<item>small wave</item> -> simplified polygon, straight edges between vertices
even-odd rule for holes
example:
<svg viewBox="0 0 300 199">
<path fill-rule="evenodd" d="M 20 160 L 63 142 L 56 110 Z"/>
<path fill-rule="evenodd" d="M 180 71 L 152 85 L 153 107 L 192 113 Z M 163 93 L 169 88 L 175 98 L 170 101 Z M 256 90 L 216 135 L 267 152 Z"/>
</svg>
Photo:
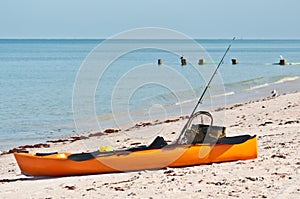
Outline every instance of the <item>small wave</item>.
<svg viewBox="0 0 300 199">
<path fill-rule="evenodd" d="M 256 77 L 258 78 L 251 79 L 240 81 L 230 83 L 226 83 L 224 86 L 226 87 L 224 88 L 234 88 L 249 87 L 249 85 L 258 84 L 264 80 L 264 77 Z"/>
<path fill-rule="evenodd" d="M 300 78 L 300 76 L 295 76 L 291 77 L 285 77 L 273 83 L 274 84 L 284 83 L 285 82 L 292 81 L 296 80 Z"/>
<path fill-rule="evenodd" d="M 264 84 L 251 87 L 248 89 L 246 90 L 253 90 L 265 87 L 269 86 L 269 84 L 267 83 Z"/>
<path fill-rule="evenodd" d="M 215 95 L 211 96 L 211 98 L 223 97 L 226 96 L 233 95 L 236 93 L 232 91 L 233 92 L 229 92 Z"/>
<path fill-rule="evenodd" d="M 180 102 L 175 103 L 176 107 L 178 105 L 182 105 L 188 103 L 196 101 L 198 99 L 189 99 L 191 100 L 187 100 Z"/>
<path fill-rule="evenodd" d="M 193 99 L 191 99 L 175 103 L 176 106 L 185 104 L 197 101 L 199 99 L 197 98 Z M 209 97 L 212 98 L 222 97 L 235 94 L 235 92 L 228 92 L 226 93 L 219 94 L 211 96 Z"/>
<path fill-rule="evenodd" d="M 294 81 L 300 78 L 300 76 L 293 76 L 291 77 L 284 77 L 272 83 L 267 83 L 251 87 L 248 89 L 246 90 L 253 90 L 265 87 L 272 85 L 283 83 L 291 81 Z"/>
<path fill-rule="evenodd" d="M 300 65 L 300 62 L 290 62 L 292 63 L 288 63 L 288 65 Z"/>
</svg>

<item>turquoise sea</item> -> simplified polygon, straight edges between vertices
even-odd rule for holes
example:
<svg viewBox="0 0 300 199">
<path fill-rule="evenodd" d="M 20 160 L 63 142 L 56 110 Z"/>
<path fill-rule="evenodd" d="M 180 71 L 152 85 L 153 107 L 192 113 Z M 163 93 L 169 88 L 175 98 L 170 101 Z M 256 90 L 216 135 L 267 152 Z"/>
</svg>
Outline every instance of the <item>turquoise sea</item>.
<svg viewBox="0 0 300 199">
<path fill-rule="evenodd" d="M 96 39 L 0 39 L 0 151 L 6 150 L 14 146 L 35 143 L 85 130 L 95 130 L 88 126 L 76 129 L 73 116 L 72 99 L 74 85 L 81 65 L 92 50 L 104 40 Z M 123 110 L 130 112 L 132 122 L 149 119 L 149 109 L 152 115 L 151 119 L 162 114 L 168 116 L 189 113 L 196 98 L 204 90 L 205 82 L 201 75 L 209 77 L 231 40 L 196 40 L 208 53 L 212 59 L 203 65 L 194 64 L 194 69 L 189 63 L 185 66 L 181 66 L 179 57 L 187 55 L 193 49 L 185 48 L 180 51 L 185 41 L 169 40 L 146 41 L 178 46 L 181 55 L 159 49 L 141 49 L 126 53 L 111 62 L 111 66 L 99 80 L 95 93 L 95 113 L 102 128 L 115 127 L 114 119 L 116 115 L 122 118 Z M 283 92 L 290 92 L 299 91 L 299 86 L 295 84 L 284 84 L 297 81 L 300 77 L 300 40 L 235 40 L 221 67 L 218 74 L 222 81 L 213 81 L 205 98 L 202 108 L 211 108 L 211 103 L 215 103 L 214 107 L 223 105 L 217 98 L 226 96 L 226 103 L 240 102 L 270 95 L 270 91 L 275 88 Z M 142 79 L 146 79 L 150 75 L 167 80 L 169 87 L 155 82 L 139 85 L 129 98 L 121 99 L 129 92 L 123 84 L 127 84 L 128 89 Z M 181 79 L 165 76 L 159 67 L 169 68 L 181 75 L 183 80 L 188 80 L 191 88 L 176 86 Z M 139 42 L 146 42 L 137 40 L 116 40 L 116 44 L 128 45 Z M 272 64 L 278 63 L 280 54 L 291 64 L 283 66 Z M 138 71 L 137 66 L 147 66 L 152 67 L 157 67 L 157 75 L 155 69 Z M 92 118 L 83 112 L 81 120 L 89 122 Z M 183 112 L 178 112 L 178 106 L 189 104 Z M 113 91 L 117 84 L 121 84 L 120 90 L 112 96 Z M 239 62 L 236 66 L 231 64 L 231 58 L 237 58 Z M 194 60 L 186 60 L 198 63 L 197 52 L 192 52 L 196 55 Z M 157 66 L 157 59 L 162 59 L 163 65 Z M 118 47 L 107 50 L 110 51 L 119 51 Z M 132 74 L 122 82 L 122 78 L 128 74 Z M 201 72 L 200 76 L 196 74 L 195 68 Z M 85 104 L 83 98 L 81 102 L 84 110 Z M 112 100 L 115 111 L 112 115 Z M 85 87 L 89 86 L 88 78 Z M 191 91 L 196 95 L 190 95 Z"/>
</svg>

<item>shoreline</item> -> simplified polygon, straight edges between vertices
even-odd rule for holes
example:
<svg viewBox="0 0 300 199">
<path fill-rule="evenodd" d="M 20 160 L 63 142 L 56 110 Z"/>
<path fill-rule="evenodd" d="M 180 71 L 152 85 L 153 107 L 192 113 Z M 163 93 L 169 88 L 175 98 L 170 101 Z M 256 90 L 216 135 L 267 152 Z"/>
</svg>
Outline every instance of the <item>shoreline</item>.
<svg viewBox="0 0 300 199">
<path fill-rule="evenodd" d="M 213 96 L 205 99 L 200 108 L 203 110 L 207 110 L 211 111 L 218 108 L 225 106 L 229 106 L 238 103 L 242 103 L 267 97 L 271 95 L 271 91 L 275 89 L 281 94 L 286 94 L 296 92 L 300 92 L 298 85 L 300 85 L 300 76 L 293 76 L 286 79 L 292 79 L 290 80 L 281 81 L 274 82 L 265 86 L 260 86 L 254 89 L 250 88 L 245 90 L 234 92 L 225 91 L 225 94 L 217 97 Z M 77 133 L 75 129 L 71 132 L 61 133 L 65 135 L 57 135 L 52 137 L 44 138 L 35 138 L 18 141 L 19 144 L 5 144 L 10 143 L 17 140 L 10 139 L 2 140 L 0 143 L 3 144 L 0 153 L 6 152 L 11 149 L 16 148 L 20 146 L 40 144 L 45 143 L 52 140 L 59 139 L 66 139 L 71 137 L 75 137 L 82 134 L 86 134 L 87 131 Z M 159 115 L 155 115 L 155 120 L 167 120 L 171 118 L 177 118 L 180 116 L 184 116 L 189 115 L 191 111 L 195 105 L 198 99 L 192 99 L 187 102 L 181 102 L 176 105 L 168 105 L 164 108 L 171 113 L 166 117 Z M 103 130 L 111 128 L 119 128 L 123 129 L 125 128 L 129 128 L 139 123 L 148 120 L 137 115 L 136 123 L 132 123 L 131 121 L 125 121 L 128 119 L 120 119 L 121 124 L 115 124 L 112 116 L 108 116 L 109 119 L 100 120 L 99 122 L 104 129 Z M 140 115 L 145 114 L 138 111 L 136 113 Z M 231 95 L 226 95 L 229 93 L 235 93 Z M 131 126 L 128 125 L 130 122 Z"/>
<path fill-rule="evenodd" d="M 16 194 L 22 194 L 26 197 L 35 198 L 45 197 L 49 198 L 66 197 L 100 197 L 161 198 L 187 197 L 187 193 L 191 198 L 233 198 L 237 197 L 244 198 L 274 198 L 278 197 L 291 198 L 298 198 L 300 194 L 299 184 L 300 160 L 298 153 L 300 138 L 299 126 L 300 122 L 300 93 L 296 92 L 272 98 L 271 97 L 230 105 L 211 112 L 217 123 L 224 118 L 227 129 L 227 135 L 256 134 L 258 138 L 259 155 L 257 159 L 251 160 L 220 163 L 179 168 L 168 168 L 157 170 L 150 170 L 120 173 L 54 178 L 41 178 L 27 177 L 21 174 L 12 154 L 0 155 L 0 197 L 5 198 L 10 198 Z M 152 134 L 155 130 L 167 140 L 171 141 L 179 135 L 173 132 L 181 126 L 181 122 L 186 120 L 174 118 L 168 122 L 155 125 L 147 123 L 138 125 L 132 130 L 115 132 L 107 131 L 104 136 L 102 132 L 87 132 L 95 142 L 90 144 L 87 140 L 68 141 L 53 143 L 49 143 L 50 148 L 30 148 L 30 152 L 47 152 L 60 151 L 77 152 L 89 150 L 94 150 L 100 146 L 104 138 L 110 141 L 115 148 L 119 148 L 144 144 L 148 145 L 156 134 Z M 147 134 L 142 140 L 137 134 L 142 132 Z"/>
<path fill-rule="evenodd" d="M 123 126 L 124 130 L 120 128 L 107 128 L 102 131 L 98 130 L 87 131 L 79 133 L 75 133 L 46 140 L 47 141 L 30 144 L 20 145 L 0 152 L 0 156 L 12 153 L 19 150 L 47 148 L 52 147 L 49 145 L 60 143 L 64 144 L 71 143 L 82 140 L 90 139 L 93 137 L 103 136 L 122 131 L 127 132 L 125 131 L 130 131 L 145 127 L 161 125 L 165 123 L 172 123 L 180 121 L 185 122 L 189 117 L 189 115 L 181 115 L 179 116 L 172 116 L 168 118 L 165 118 L 165 120 L 161 120 L 157 119 L 152 121 L 148 120 L 140 121 L 132 126 Z M 242 106 L 253 103 L 268 100 L 275 99 L 269 96 L 268 97 L 256 98 L 252 100 L 227 104 L 224 106 L 216 107 L 212 110 L 206 110 L 213 113 L 232 109 L 236 107 Z M 299 91 L 290 91 L 286 93 L 281 94 L 283 95 L 287 95 L 295 93 L 300 93 Z M 176 133 L 172 133 L 177 135 L 180 131 Z M 280 86 L 285 89 L 284 85 Z M 222 122 L 218 121 L 220 123 L 224 123 Z M 167 141 L 171 142 L 170 140 Z"/>
</svg>

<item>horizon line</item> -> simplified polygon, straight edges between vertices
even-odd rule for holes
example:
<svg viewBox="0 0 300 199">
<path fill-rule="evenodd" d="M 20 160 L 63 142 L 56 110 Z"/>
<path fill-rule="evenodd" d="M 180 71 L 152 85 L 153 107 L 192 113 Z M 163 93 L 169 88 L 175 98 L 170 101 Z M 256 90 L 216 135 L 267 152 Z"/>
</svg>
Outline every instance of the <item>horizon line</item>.
<svg viewBox="0 0 300 199">
<path fill-rule="evenodd" d="M 101 40 L 112 39 L 114 38 L 110 38 L 90 37 L 0 37 L 0 40 Z M 236 37 L 236 40 L 300 40 L 300 38 L 279 38 L 273 37 L 269 38 L 259 37 Z M 191 39 L 200 40 L 232 40 L 232 38 L 228 37 L 204 37 L 202 38 L 193 38 Z M 167 40 L 169 39 L 163 38 L 161 39 L 163 40 Z M 137 38 L 137 40 L 142 39 L 144 39 L 142 38 Z M 175 39 L 177 38 L 170 38 L 170 40 Z M 145 39 L 150 39 L 152 38 L 143 38 Z M 132 40 L 134 40 L 135 39 L 129 38 Z M 122 40 L 120 39 L 119 39 L 117 40 Z"/>
</svg>

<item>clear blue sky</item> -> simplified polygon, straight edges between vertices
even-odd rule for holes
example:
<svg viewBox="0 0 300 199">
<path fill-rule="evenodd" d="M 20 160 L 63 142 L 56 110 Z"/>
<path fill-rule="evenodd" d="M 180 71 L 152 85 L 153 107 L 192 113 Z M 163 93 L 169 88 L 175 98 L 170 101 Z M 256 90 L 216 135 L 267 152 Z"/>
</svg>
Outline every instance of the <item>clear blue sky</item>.
<svg viewBox="0 0 300 199">
<path fill-rule="evenodd" d="M 300 38 L 300 0 L 205 0 L 146 0 L 76 0 L 0 0 L 0 38 L 104 38 L 132 28 L 147 27 L 160 27 L 173 29 L 184 33 L 194 38 L 231 38 L 234 36 L 245 38 Z"/>
</svg>

